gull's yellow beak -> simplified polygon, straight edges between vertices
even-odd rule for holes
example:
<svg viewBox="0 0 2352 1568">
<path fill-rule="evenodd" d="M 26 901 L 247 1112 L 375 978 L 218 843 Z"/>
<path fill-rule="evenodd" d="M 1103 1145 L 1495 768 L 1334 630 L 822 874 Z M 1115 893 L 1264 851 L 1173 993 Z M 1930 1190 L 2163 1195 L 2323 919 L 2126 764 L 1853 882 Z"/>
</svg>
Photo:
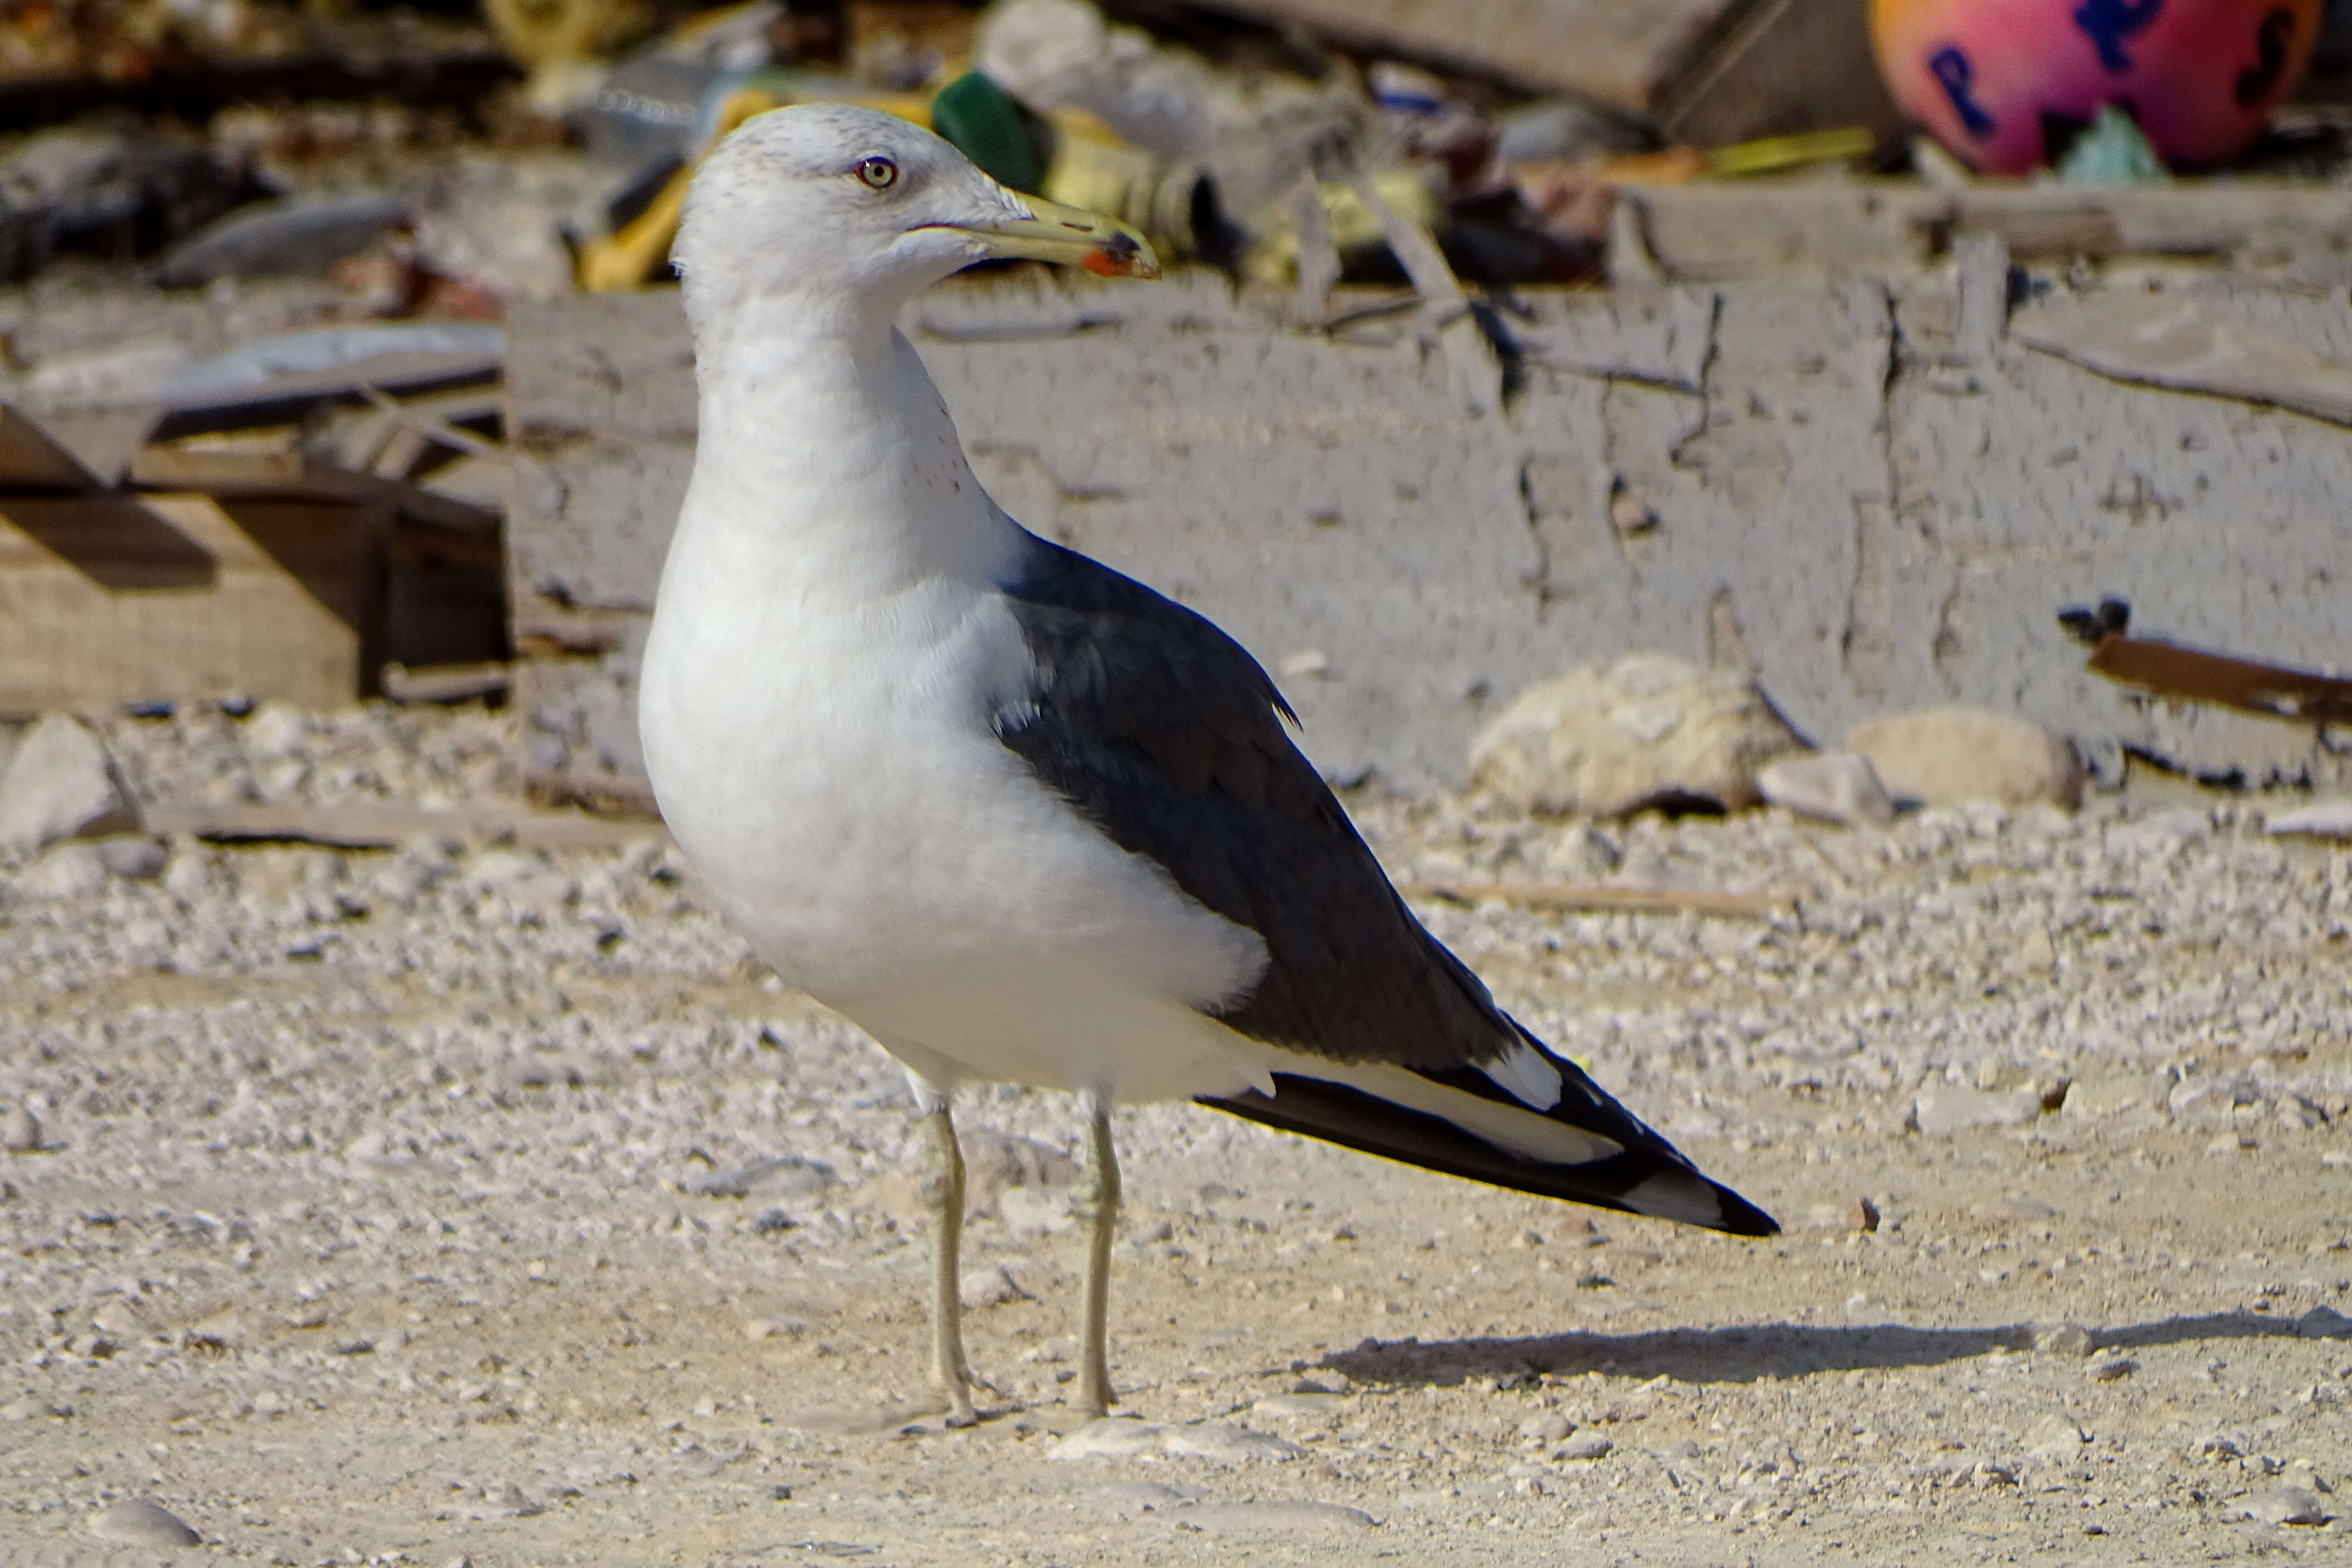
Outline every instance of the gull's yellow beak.
<svg viewBox="0 0 2352 1568">
<path fill-rule="evenodd" d="M 1020 198 L 1036 216 L 1028 219 L 1009 218 L 971 225 L 932 225 L 971 238 L 989 258 L 1031 259 L 1076 266 L 1100 277 L 1160 278 L 1160 265 L 1148 242 L 1133 228 L 1097 214 L 1026 195 Z"/>
</svg>

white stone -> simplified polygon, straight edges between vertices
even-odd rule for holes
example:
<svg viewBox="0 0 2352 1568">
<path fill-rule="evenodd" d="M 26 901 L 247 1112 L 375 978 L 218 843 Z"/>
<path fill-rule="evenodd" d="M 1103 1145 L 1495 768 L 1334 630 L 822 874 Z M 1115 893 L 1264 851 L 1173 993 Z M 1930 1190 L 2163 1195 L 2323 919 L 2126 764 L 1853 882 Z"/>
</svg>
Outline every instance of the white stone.
<svg viewBox="0 0 2352 1568">
<path fill-rule="evenodd" d="M 150 1500 L 136 1497 L 121 1499 L 111 1505 L 92 1522 L 92 1532 L 102 1539 L 152 1547 L 190 1547 L 201 1544 L 203 1539 L 194 1530 Z"/>
<path fill-rule="evenodd" d="M 1765 767 L 1757 777 L 1763 799 L 1804 816 L 1849 826 L 1865 824 L 1883 825 L 1893 820 L 1895 807 L 1868 759 L 1852 752 L 1839 752 L 1785 757 Z"/>
<path fill-rule="evenodd" d="M 37 1152 L 43 1147 L 41 1126 L 34 1112 L 26 1106 L 17 1103 L 0 1115 L 0 1151 L 16 1154 Z"/>
<path fill-rule="evenodd" d="M 167 864 L 167 855 L 163 847 L 154 839 L 139 836 L 120 836 L 100 840 L 95 847 L 100 861 L 110 874 L 129 880 L 149 880 L 162 874 Z"/>
<path fill-rule="evenodd" d="M 26 895 L 37 898 L 64 900 L 85 898 L 97 894 L 106 887 L 110 874 L 96 846 L 84 842 L 74 841 L 53 844 L 17 879 L 16 886 Z"/>
<path fill-rule="evenodd" d="M 2326 1524 L 2332 1517 L 2318 1497 L 2305 1488 L 2284 1484 L 2249 1497 L 2242 1503 L 2246 1516 L 2260 1522 L 2275 1525 L 2318 1526 Z"/>
<path fill-rule="evenodd" d="M 2168 853 L 2210 837 L 2212 826 L 2210 813 L 2199 808 L 2181 808 L 2156 813 L 2111 828 L 2105 837 L 2109 848 L 2126 852 Z"/>
<path fill-rule="evenodd" d="M 998 1198 L 997 1209 L 1005 1225 L 1019 1234 L 1056 1234 L 1071 1231 L 1076 1224 L 1069 1212 L 1069 1194 L 1062 1190 L 1025 1185 L 1005 1188 Z"/>
<path fill-rule="evenodd" d="M 275 760 L 295 756 L 304 749 L 310 731 L 310 717 L 299 707 L 274 700 L 264 704 L 247 722 L 243 731 L 247 751 L 257 759 Z"/>
<path fill-rule="evenodd" d="M 972 1218 L 997 1213 L 1000 1199 L 1008 1189 L 1066 1186 L 1076 1173 L 1076 1165 L 1067 1155 L 1047 1144 L 992 1130 L 981 1130 L 964 1134 L 960 1142 L 966 1168 L 966 1215 Z"/>
<path fill-rule="evenodd" d="M 1054 1460 L 1072 1460 L 1085 1458 L 1121 1458 L 1162 1449 L 1169 1428 L 1127 1416 L 1107 1416 L 1087 1423 L 1059 1438 L 1047 1457 Z"/>
<path fill-rule="evenodd" d="M 1265 1501 L 1257 1502 L 1208 1503 L 1197 1506 L 1183 1514 L 1185 1521 L 1209 1533 L 1246 1534 L 1339 1530 L 1352 1531 L 1372 1528 L 1377 1522 L 1370 1514 L 1344 1505 L 1314 1501 Z"/>
<path fill-rule="evenodd" d="M 1941 1136 L 1978 1128 L 2019 1126 L 2032 1122 L 2042 1113 L 2039 1094 L 2031 1087 L 1998 1093 L 1937 1081 L 1921 1089 L 1915 1102 L 1914 1119 L 1921 1134 Z"/>
<path fill-rule="evenodd" d="M 0 777 L 0 853 L 26 854 L 61 839 L 141 831 L 143 827 L 135 804 L 125 789 L 97 737 L 70 715 L 53 711 L 43 716 L 22 739 Z"/>
<path fill-rule="evenodd" d="M 1573 1434 L 1553 1453 L 1556 1459 L 1570 1461 L 1591 1461 L 1604 1458 L 1613 1450 L 1613 1442 L 1596 1432 L 1588 1430 Z"/>
<path fill-rule="evenodd" d="M 1555 1410 L 1529 1416 L 1519 1425 L 1519 1433 L 1523 1438 L 1538 1442 L 1558 1443 L 1565 1440 L 1572 1429 L 1572 1425 L 1565 1415 Z"/>
<path fill-rule="evenodd" d="M 1036 1300 L 1003 1264 L 992 1264 L 966 1271 L 960 1281 L 960 1297 L 962 1306 L 969 1310 L 978 1310 L 1012 1302 Z"/>
<path fill-rule="evenodd" d="M 2352 838 L 2352 796 L 2318 802 L 2269 819 L 2265 826 L 2265 833 L 2275 836 L 2305 836 L 2336 838 Z"/>
<path fill-rule="evenodd" d="M 2082 764 L 2071 743 L 2021 716 L 1979 708 L 1954 706 L 1882 716 L 1856 727 L 1846 738 L 1845 749 L 1868 758 L 1883 784 L 1897 801 L 1910 800 L 1931 805 L 1990 802 L 2019 807 L 2045 803 L 2072 809 L 2079 805 L 2083 784 Z"/>
<path fill-rule="evenodd" d="M 2079 1456 L 2083 1445 L 2088 1441 L 2087 1435 L 2069 1417 L 2054 1414 L 2043 1418 L 2028 1436 L 2028 1450 L 2035 1458 L 2048 1462 L 2067 1462 Z"/>
<path fill-rule="evenodd" d="M 1198 1458 L 1228 1464 L 1248 1459 L 1290 1459 L 1303 1456 L 1305 1448 L 1280 1436 L 1258 1432 L 1226 1422 L 1205 1421 L 1169 1430 L 1164 1440 L 1165 1451 L 1173 1456 Z"/>
<path fill-rule="evenodd" d="M 1580 666 L 1523 689 L 1473 742 L 1469 760 L 1475 785 L 1507 805 L 1548 815 L 1612 816 L 1679 797 L 1710 800 L 1729 810 L 1757 802 L 1759 769 L 1803 746 L 1748 678 L 1733 670 L 1703 668 L 1663 654 L 1637 651 L 1603 665 Z"/>
</svg>

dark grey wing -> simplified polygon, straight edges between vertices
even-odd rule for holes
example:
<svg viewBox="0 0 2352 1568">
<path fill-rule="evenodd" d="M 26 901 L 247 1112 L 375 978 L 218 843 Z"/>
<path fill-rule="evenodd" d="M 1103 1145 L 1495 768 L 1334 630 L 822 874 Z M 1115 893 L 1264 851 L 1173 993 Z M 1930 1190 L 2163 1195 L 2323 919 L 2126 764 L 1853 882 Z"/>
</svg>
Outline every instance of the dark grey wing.
<svg viewBox="0 0 2352 1568">
<path fill-rule="evenodd" d="M 1402 1066 L 1449 1089 L 1607 1136 L 1624 1152 L 1605 1160 L 1551 1165 L 1505 1152 L 1442 1118 L 1307 1075 L 1275 1073 L 1277 1091 L 1208 1101 L 1240 1115 L 1418 1164 L 1531 1192 L 1753 1234 L 1776 1229 L 1767 1215 L 1702 1176 L 1671 1146 L 1499 1010 L 1483 983 L 1420 925 L 1285 725 L 1292 713 L 1256 660 L 1210 621 L 1087 558 L 1045 541 L 1032 541 L 1019 579 L 1002 585 L 1042 676 L 1037 691 L 997 716 L 997 735 L 1041 779 L 1119 847 L 1156 861 L 1189 897 L 1264 939 L 1270 964 L 1257 987 L 1216 1014 L 1222 1023 L 1252 1038 L 1333 1063 Z M 1563 1090 L 1552 1108 L 1528 1108 L 1477 1068 L 1525 1046 L 1559 1070 Z"/>
<path fill-rule="evenodd" d="M 1191 898 L 1263 937 L 1272 960 L 1263 982 L 1220 1019 L 1249 1037 L 1342 1062 L 1382 1062 L 1442 1070 L 1494 1059 L 1513 1036 L 1484 985 L 1418 924 L 1323 781 L 1284 728 L 1291 713 L 1261 666 L 1212 622 L 1086 557 L 1039 540 L 1022 580 L 1004 587 L 1044 680 L 1030 704 L 999 717 L 999 737 L 1045 781 L 1122 847 L 1159 862 Z"/>
</svg>

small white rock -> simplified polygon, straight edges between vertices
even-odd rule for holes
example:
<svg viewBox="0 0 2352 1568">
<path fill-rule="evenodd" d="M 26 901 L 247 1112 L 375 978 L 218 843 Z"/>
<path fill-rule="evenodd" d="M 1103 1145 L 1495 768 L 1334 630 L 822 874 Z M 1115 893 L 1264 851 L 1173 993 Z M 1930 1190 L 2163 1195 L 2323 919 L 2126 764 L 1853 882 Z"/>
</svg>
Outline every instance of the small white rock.
<svg viewBox="0 0 2352 1568">
<path fill-rule="evenodd" d="M 1173 1456 L 1198 1458 L 1228 1464 L 1248 1459 L 1291 1459 L 1304 1455 L 1305 1448 L 1284 1438 L 1224 1422 L 1206 1421 L 1168 1430 L 1164 1441 L 1165 1451 Z"/>
<path fill-rule="evenodd" d="M 1561 1460 L 1580 1461 L 1599 1460 L 1612 1451 L 1614 1446 L 1611 1440 L 1596 1432 L 1587 1430 L 1574 1434 L 1555 1452 L 1554 1458 Z"/>
<path fill-rule="evenodd" d="M 0 775 L 0 853 L 27 853 L 61 839 L 141 831 L 142 825 L 134 801 L 123 787 L 100 740 L 77 720 L 60 711 L 45 714 L 22 739 Z"/>
<path fill-rule="evenodd" d="M 106 838 L 97 844 L 97 852 L 107 870 L 114 876 L 129 880 L 142 881 L 160 876 L 166 868 L 168 858 L 164 847 L 153 839 L 135 835 Z"/>
<path fill-rule="evenodd" d="M 178 1518 L 148 1499 L 132 1497 L 117 1500 L 93 1521 L 91 1531 L 102 1539 L 147 1546 L 190 1547 L 201 1544 L 202 1537 Z"/>
<path fill-rule="evenodd" d="M 43 1136 L 40 1123 L 30 1109 L 17 1103 L 0 1115 L 0 1149 L 17 1155 L 37 1152 L 43 1148 Z"/>
<path fill-rule="evenodd" d="M 1035 1297 L 1023 1286 L 1007 1267 L 1002 1264 L 992 1264 L 967 1271 L 960 1280 L 960 1299 L 966 1310 L 978 1310 L 1016 1301 L 1034 1300 Z"/>
<path fill-rule="evenodd" d="M 1913 799 L 1930 805 L 1987 801 L 2020 807 L 2042 802 L 2071 809 L 2079 805 L 2084 777 L 2081 762 L 2071 743 L 2019 715 L 1964 705 L 1886 715 L 1862 724 L 1847 736 L 1846 749 L 1867 757 L 1885 788 L 1897 799 Z"/>
<path fill-rule="evenodd" d="M 1164 1446 L 1168 1428 L 1128 1416 L 1107 1416 L 1083 1425 L 1059 1438 L 1047 1457 L 1052 1459 L 1118 1458 L 1159 1450 Z"/>
<path fill-rule="evenodd" d="M 2335 838 L 2352 838 L 2352 796 L 2318 802 L 2269 819 L 2265 826 L 2265 833 L 2274 836 L 2305 836 Z"/>
<path fill-rule="evenodd" d="M 1840 752 L 1786 757 L 1767 766 L 1758 774 L 1758 786 L 1764 799 L 1803 816 L 1850 826 L 1866 823 L 1882 826 L 1894 820 L 1895 805 L 1868 759 L 1855 753 Z"/>
<path fill-rule="evenodd" d="M 1018 1234 L 1057 1234 L 1071 1231 L 1076 1224 L 1069 1211 L 1069 1194 L 1064 1189 L 1023 1185 L 1005 1188 L 997 1201 L 997 1209 L 1005 1225 Z"/>
<path fill-rule="evenodd" d="M 2318 1526 L 2326 1524 L 2332 1517 L 2317 1496 L 2303 1487 L 2282 1485 L 2248 1497 L 2242 1504 L 2247 1516 L 2260 1522 L 2275 1525 Z"/>
<path fill-rule="evenodd" d="M 31 897 L 57 900 L 72 900 L 90 897 L 105 889 L 110 876 L 105 863 L 96 847 L 86 842 L 73 841 L 53 845 L 41 854 L 17 880 L 17 887 Z"/>
<path fill-rule="evenodd" d="M 2030 1087 L 1997 1094 L 1937 1080 L 1921 1089 L 1915 1102 L 1914 1118 L 1919 1132 L 1930 1136 L 1945 1136 L 1976 1128 L 2023 1126 L 2042 1115 L 2040 1095 Z"/>
<path fill-rule="evenodd" d="M 1558 1443 L 1565 1440 L 1572 1429 L 1572 1425 L 1565 1415 L 1555 1410 L 1532 1415 L 1520 1423 L 1519 1433 L 1522 1438 L 1537 1442 Z"/>
<path fill-rule="evenodd" d="M 1342 1505 L 1318 1501 L 1264 1501 L 1201 1504 L 1184 1513 L 1185 1522 L 1210 1533 L 1249 1534 L 1371 1529 L 1378 1522 L 1367 1512 Z"/>
</svg>

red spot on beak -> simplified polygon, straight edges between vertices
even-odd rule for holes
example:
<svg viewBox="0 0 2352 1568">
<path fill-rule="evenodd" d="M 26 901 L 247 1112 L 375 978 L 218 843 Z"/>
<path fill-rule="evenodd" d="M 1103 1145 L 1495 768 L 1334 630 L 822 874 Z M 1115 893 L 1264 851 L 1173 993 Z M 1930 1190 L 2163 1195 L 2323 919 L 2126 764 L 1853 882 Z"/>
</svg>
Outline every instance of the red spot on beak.
<svg viewBox="0 0 2352 1568">
<path fill-rule="evenodd" d="M 1125 275 L 1129 268 L 1127 257 L 1115 256 L 1107 248 L 1098 248 L 1088 253 L 1082 263 L 1085 269 L 1093 274 L 1107 278 L 1116 278 Z"/>
</svg>

